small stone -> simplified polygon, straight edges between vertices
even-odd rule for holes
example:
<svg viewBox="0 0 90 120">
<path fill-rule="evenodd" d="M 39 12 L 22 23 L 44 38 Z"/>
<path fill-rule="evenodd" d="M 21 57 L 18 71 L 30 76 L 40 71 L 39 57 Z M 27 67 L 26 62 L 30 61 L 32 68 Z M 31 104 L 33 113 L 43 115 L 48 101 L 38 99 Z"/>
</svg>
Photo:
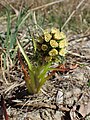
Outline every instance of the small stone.
<svg viewBox="0 0 90 120">
<path fill-rule="evenodd" d="M 62 90 L 60 91 L 58 91 L 56 99 L 56 103 L 58 104 L 62 104 L 63 102 L 63 94 Z"/>
</svg>

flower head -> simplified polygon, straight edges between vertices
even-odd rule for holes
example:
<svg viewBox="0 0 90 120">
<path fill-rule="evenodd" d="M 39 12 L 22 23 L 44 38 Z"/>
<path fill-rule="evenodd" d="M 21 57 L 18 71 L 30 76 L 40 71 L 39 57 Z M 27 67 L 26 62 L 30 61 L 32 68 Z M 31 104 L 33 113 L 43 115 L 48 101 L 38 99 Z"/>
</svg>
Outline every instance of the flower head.
<svg viewBox="0 0 90 120">
<path fill-rule="evenodd" d="M 42 44 L 41 49 L 44 51 L 46 51 L 48 48 L 49 47 L 45 44 Z"/>
<path fill-rule="evenodd" d="M 59 51 L 59 55 L 64 56 L 65 56 L 66 52 L 66 50 L 67 49 L 63 48 Z"/>
<path fill-rule="evenodd" d="M 52 37 L 52 35 L 48 33 L 45 33 L 44 36 L 46 42 L 49 42 Z"/>
<path fill-rule="evenodd" d="M 42 59 L 45 61 L 43 62 L 57 61 L 61 61 L 63 55 L 63 57 L 64 57 L 66 53 L 67 42 L 66 35 L 62 32 L 58 31 L 60 30 L 56 28 L 50 28 L 52 29 L 48 29 L 44 30 L 42 35 L 38 38 L 37 44 L 37 48 L 38 52 L 42 55 L 40 56 L 45 59 Z"/>
<path fill-rule="evenodd" d="M 38 43 L 43 43 L 44 41 L 44 39 L 41 35 L 38 39 Z"/>
<path fill-rule="evenodd" d="M 46 62 L 50 62 L 52 60 L 52 56 L 46 56 L 45 59 Z"/>
<path fill-rule="evenodd" d="M 50 33 L 50 30 L 48 29 L 46 29 L 42 32 L 45 34 Z"/>
<path fill-rule="evenodd" d="M 54 39 L 59 40 L 60 38 L 60 32 L 58 30 L 54 35 Z"/>
<path fill-rule="evenodd" d="M 63 39 L 67 38 L 66 37 L 66 36 L 63 32 L 57 31 L 54 35 L 54 39 L 58 40 Z"/>
<path fill-rule="evenodd" d="M 55 49 L 51 49 L 53 50 L 49 51 L 49 55 L 51 56 L 55 56 L 58 55 L 58 51 Z"/>
<path fill-rule="evenodd" d="M 67 40 L 65 38 L 63 41 L 62 39 L 59 43 L 59 48 L 63 48 L 67 46 Z"/>
<path fill-rule="evenodd" d="M 50 43 L 51 47 L 58 47 L 58 43 L 54 40 L 50 40 Z"/>
<path fill-rule="evenodd" d="M 62 32 L 60 32 L 60 39 L 65 39 L 66 37 L 66 35 Z"/>
<path fill-rule="evenodd" d="M 52 34 L 54 34 L 60 31 L 58 30 L 60 29 L 54 28 L 52 28 L 51 31 Z"/>
</svg>

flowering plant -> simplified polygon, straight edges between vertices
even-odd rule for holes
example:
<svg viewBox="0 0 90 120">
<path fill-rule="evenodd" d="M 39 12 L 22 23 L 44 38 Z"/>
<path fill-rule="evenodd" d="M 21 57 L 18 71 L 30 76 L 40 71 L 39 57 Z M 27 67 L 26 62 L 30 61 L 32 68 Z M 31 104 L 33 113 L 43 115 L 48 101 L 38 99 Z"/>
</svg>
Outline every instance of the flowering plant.
<svg viewBox="0 0 90 120">
<path fill-rule="evenodd" d="M 46 30 L 44 31 L 42 36 L 40 36 L 37 42 L 37 50 L 41 55 L 45 61 L 46 62 L 54 61 L 55 63 L 58 59 L 59 62 L 61 62 L 60 60 L 64 57 L 65 57 L 66 52 L 66 48 L 68 44 L 67 43 L 66 35 L 62 32 L 59 31 L 59 29 L 53 28 L 50 30 Z"/>
<path fill-rule="evenodd" d="M 22 67 L 23 73 L 24 71 L 24 76 L 26 83 L 27 88 L 29 93 L 33 93 L 31 94 L 37 93 L 46 81 L 47 80 L 52 76 L 52 74 L 50 75 L 47 74 L 48 71 L 57 70 L 57 68 L 52 68 L 51 66 L 53 62 L 58 62 L 56 61 L 60 62 L 63 56 L 64 57 L 65 57 L 66 51 L 67 42 L 66 37 L 64 33 L 59 31 L 59 29 L 53 28 L 50 30 L 45 30 L 42 35 L 37 38 L 37 40 L 34 40 L 33 38 L 33 42 L 34 46 L 33 44 L 35 51 L 34 56 L 37 56 L 37 60 L 36 60 L 32 63 L 25 52 L 19 41 L 17 39 L 17 43 L 21 52 L 23 55 L 28 66 L 28 73 L 26 70 L 22 61 L 20 57 L 19 57 Z M 37 55 L 38 53 L 38 57 Z"/>
</svg>

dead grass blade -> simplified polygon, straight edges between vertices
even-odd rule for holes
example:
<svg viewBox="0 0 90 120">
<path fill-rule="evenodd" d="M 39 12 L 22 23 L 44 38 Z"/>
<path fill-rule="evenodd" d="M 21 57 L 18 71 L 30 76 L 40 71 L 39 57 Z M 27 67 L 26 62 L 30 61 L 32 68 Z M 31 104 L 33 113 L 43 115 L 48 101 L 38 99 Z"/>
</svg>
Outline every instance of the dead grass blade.
<svg viewBox="0 0 90 120">
<path fill-rule="evenodd" d="M 85 0 L 81 0 L 81 2 L 77 5 L 75 10 L 73 10 L 73 11 L 64 24 L 61 29 L 62 30 L 70 20 L 75 13 L 80 7 L 83 3 L 84 1 L 85 3 Z"/>
</svg>

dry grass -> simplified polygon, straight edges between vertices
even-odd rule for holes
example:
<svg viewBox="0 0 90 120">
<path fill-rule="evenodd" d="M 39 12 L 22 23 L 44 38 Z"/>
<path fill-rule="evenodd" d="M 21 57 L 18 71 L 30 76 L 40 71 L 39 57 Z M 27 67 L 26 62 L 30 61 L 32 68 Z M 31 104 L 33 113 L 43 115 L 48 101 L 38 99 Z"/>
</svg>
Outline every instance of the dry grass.
<svg viewBox="0 0 90 120">
<path fill-rule="evenodd" d="M 11 5 L 11 6 L 16 9 L 13 9 L 18 11 L 23 7 L 21 6 L 28 8 L 29 12 L 30 11 L 32 10 L 36 12 L 36 18 L 39 25 L 41 26 L 45 25 L 44 26 L 50 25 L 51 26 L 55 25 L 54 26 L 62 27 L 62 25 L 67 32 L 68 29 L 73 31 L 77 33 L 87 32 L 89 27 L 90 23 L 89 24 L 90 18 L 89 16 L 90 10 L 89 8 L 90 2 L 89 0 L 58 0 L 53 1 L 55 0 L 48 0 L 50 1 L 46 0 L 18 0 L 20 1 L 16 0 L 8 0 L 8 3 L 7 0 L 1 0 L 0 3 L 1 3 L 0 7 L 1 11 L 2 12 L 7 5 L 7 4 Z M 3 15 L 2 13 L 1 15 Z M 12 8 L 11 9 L 12 11 Z"/>
</svg>

